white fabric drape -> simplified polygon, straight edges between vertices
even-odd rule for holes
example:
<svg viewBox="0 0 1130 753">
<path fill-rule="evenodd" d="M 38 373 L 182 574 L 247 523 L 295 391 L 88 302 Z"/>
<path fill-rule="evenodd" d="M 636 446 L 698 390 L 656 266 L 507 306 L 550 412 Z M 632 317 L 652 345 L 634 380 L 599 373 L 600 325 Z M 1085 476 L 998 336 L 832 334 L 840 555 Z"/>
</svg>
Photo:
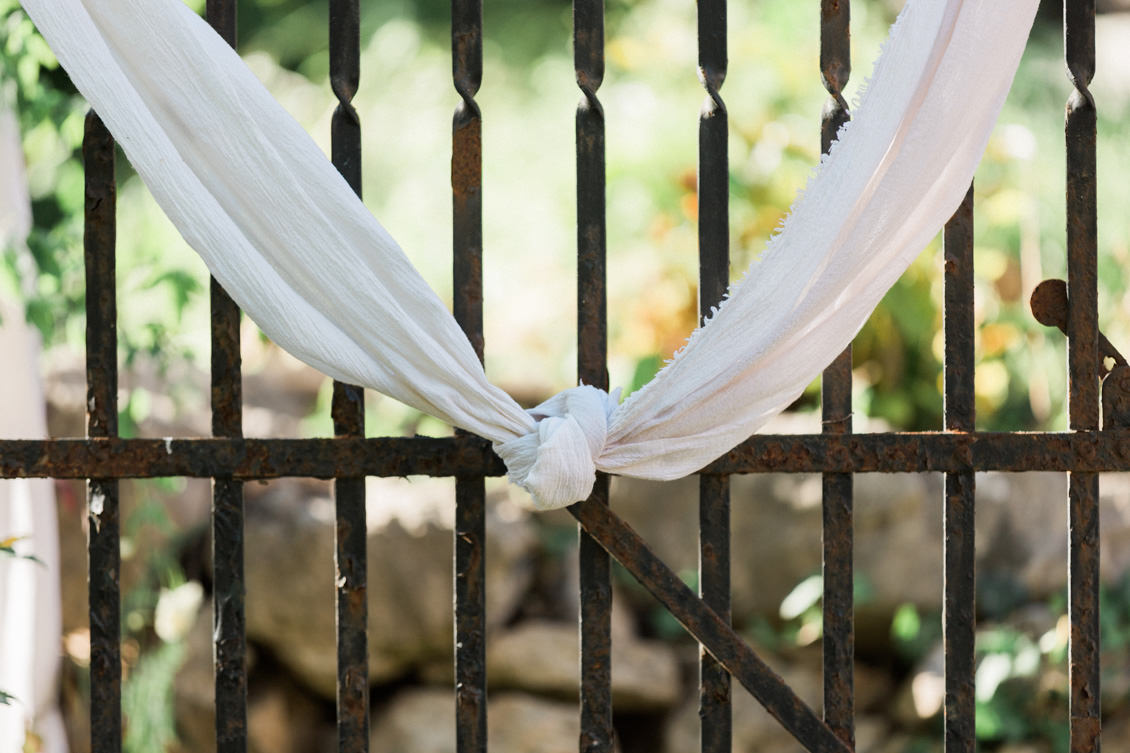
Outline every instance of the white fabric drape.
<svg viewBox="0 0 1130 753">
<path fill-rule="evenodd" d="M 106 122 L 156 199 L 229 293 L 274 341 L 331 376 L 370 387 L 493 441 L 515 481 L 530 490 L 539 508 L 560 507 L 588 496 L 597 470 L 664 480 L 690 474 L 746 437 L 787 406 L 856 333 L 884 293 L 952 213 L 967 189 L 1020 59 L 1039 0 L 910 0 L 897 22 L 853 119 L 814 176 L 779 234 L 710 321 L 654 380 L 622 404 L 600 390 L 584 386 L 565 391 L 528 413 L 487 380 L 472 350 L 443 304 L 294 120 L 277 104 L 224 42 L 177 0 L 21 0 L 78 87 Z"/>
</svg>

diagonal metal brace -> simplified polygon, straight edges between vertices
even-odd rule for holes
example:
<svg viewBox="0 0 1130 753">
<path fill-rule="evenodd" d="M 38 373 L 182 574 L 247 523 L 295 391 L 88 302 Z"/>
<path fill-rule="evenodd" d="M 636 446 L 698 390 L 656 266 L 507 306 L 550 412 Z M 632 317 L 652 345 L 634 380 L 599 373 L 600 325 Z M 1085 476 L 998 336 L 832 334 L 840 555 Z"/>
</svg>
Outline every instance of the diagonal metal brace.
<svg viewBox="0 0 1130 753">
<path fill-rule="evenodd" d="M 607 507 L 588 500 L 567 508 L 589 535 L 624 566 L 766 709 L 788 731 L 811 753 L 851 753 L 851 749 L 788 686 L 717 613 L 704 604 L 682 580 L 654 554 L 643 539 L 624 521 Z"/>
</svg>

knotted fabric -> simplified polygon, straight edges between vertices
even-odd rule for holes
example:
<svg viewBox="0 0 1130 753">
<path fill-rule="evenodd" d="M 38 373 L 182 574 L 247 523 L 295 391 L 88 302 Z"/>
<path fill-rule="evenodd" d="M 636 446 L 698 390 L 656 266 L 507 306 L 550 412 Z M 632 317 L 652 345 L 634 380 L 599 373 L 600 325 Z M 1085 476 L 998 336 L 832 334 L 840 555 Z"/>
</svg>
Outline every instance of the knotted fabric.
<svg viewBox="0 0 1130 753">
<path fill-rule="evenodd" d="M 592 490 L 598 465 L 607 440 L 609 421 L 617 406 L 619 389 L 611 394 L 591 386 L 583 385 L 561 392 L 528 412 L 537 423 L 534 431 L 495 445 L 495 449 L 506 465 L 512 481 L 536 493 L 536 504 L 546 509 L 564 506 L 588 497 Z"/>
<path fill-rule="evenodd" d="M 78 88 L 103 118 L 158 202 L 224 287 L 270 338 L 329 376 L 370 387 L 492 441 L 514 480 L 530 491 L 538 508 L 559 507 L 586 497 L 597 471 L 666 480 L 694 472 L 753 433 L 791 403 L 856 334 L 888 288 L 943 225 L 964 197 L 1018 65 L 1039 0 L 909 0 L 894 26 L 860 102 L 783 226 L 714 315 L 660 373 L 623 403 L 588 386 L 567 390 L 528 413 L 486 379 L 474 352 L 446 308 L 315 145 L 209 26 L 177 0 L 21 0 Z"/>
</svg>

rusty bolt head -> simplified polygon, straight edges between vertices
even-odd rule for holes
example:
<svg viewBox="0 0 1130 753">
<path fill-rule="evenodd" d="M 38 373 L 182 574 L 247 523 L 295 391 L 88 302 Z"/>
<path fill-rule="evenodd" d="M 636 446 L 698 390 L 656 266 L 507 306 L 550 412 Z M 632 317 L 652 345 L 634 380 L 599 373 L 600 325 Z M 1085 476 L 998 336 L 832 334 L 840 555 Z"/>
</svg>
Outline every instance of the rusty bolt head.
<svg viewBox="0 0 1130 753">
<path fill-rule="evenodd" d="M 1049 279 L 1043 281 L 1034 289 L 1030 298 L 1030 305 L 1034 318 L 1043 325 L 1066 330 L 1068 314 L 1067 310 L 1068 302 L 1066 281 L 1058 279 Z"/>
</svg>

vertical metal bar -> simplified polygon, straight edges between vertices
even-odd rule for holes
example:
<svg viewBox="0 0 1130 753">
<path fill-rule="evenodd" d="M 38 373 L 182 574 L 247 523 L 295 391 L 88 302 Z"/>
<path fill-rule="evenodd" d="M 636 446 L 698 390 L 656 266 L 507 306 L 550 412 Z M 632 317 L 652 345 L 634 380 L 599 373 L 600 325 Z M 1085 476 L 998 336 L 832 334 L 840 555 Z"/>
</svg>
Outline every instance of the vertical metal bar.
<svg viewBox="0 0 1130 753">
<path fill-rule="evenodd" d="M 699 309 L 700 320 L 705 321 L 721 302 L 729 286 L 729 219 L 728 114 L 719 92 L 727 72 L 727 0 L 698 0 L 698 55 L 699 77 L 707 93 L 700 115 L 698 179 Z M 725 620 L 730 620 L 730 492 L 728 476 L 704 475 L 699 477 L 700 532 L 699 589 L 702 600 Z M 716 659 L 700 646 L 700 738 L 702 753 L 729 753 L 732 745 L 731 677 Z"/>
<path fill-rule="evenodd" d="M 975 614 L 975 477 L 973 471 L 945 474 L 944 507 L 944 570 L 943 623 L 945 663 L 945 750 L 949 753 L 974 753 L 975 747 L 974 656 Z M 944 229 L 944 335 L 945 339 L 944 402 L 945 430 L 971 432 L 975 429 L 974 352 L 973 191 L 972 185 L 963 201 Z"/>
<path fill-rule="evenodd" d="M 583 95 L 576 112 L 577 217 L 578 227 L 577 273 L 578 280 L 578 377 L 581 382 L 607 390 L 606 265 L 605 154 L 604 111 L 596 95 L 604 76 L 604 0 L 573 0 L 575 74 Z M 589 536 L 579 529 L 581 682 L 580 695 L 580 751 L 594 753 L 611 751 L 613 746 L 611 691 L 611 607 L 610 556 Z M 600 473 L 590 499 L 608 505 L 608 478 Z"/>
<path fill-rule="evenodd" d="M 369 743 L 369 696 L 367 630 L 367 532 L 364 477 L 335 479 L 335 569 L 337 648 L 337 715 L 338 749 L 340 753 L 366 753 Z M 361 196 L 361 134 L 359 117 L 351 102 L 358 89 L 360 70 L 360 25 L 358 0 L 331 0 L 329 7 L 329 43 L 331 87 L 338 101 L 331 123 L 331 154 L 333 163 L 357 194 Z M 335 436 L 364 437 L 364 396 L 361 387 L 334 381 L 331 411 Z"/>
<path fill-rule="evenodd" d="M 853 505 L 853 476 L 845 473 L 824 473 L 822 478 L 823 504 L 823 680 L 824 720 L 844 743 L 854 746 L 854 688 Z M 823 84 L 830 96 L 822 114 L 821 143 L 823 152 L 829 151 L 840 127 L 851 118 L 843 93 L 851 72 L 850 43 L 850 0 L 821 0 L 821 40 L 820 67 Z M 824 371 L 821 385 L 823 434 L 849 434 L 852 430 L 852 352 L 850 344 Z"/>
<path fill-rule="evenodd" d="M 701 475 L 700 480 L 700 533 L 699 594 L 705 604 L 711 607 L 727 624 L 731 620 L 730 543 L 730 478 L 723 475 Z M 732 726 L 731 677 L 725 669 L 705 648 L 700 646 L 700 738 L 702 753 L 729 753 L 732 748 Z"/>
<path fill-rule="evenodd" d="M 609 555 L 588 534 L 581 531 L 579 535 L 580 583 L 580 664 L 581 678 L 580 701 L 580 735 L 579 750 L 583 753 L 610 753 L 613 749 L 614 736 L 611 695 L 611 619 L 612 597 Z M 604 505 L 608 504 L 609 481 L 607 475 L 599 473 L 589 500 Z"/>
<path fill-rule="evenodd" d="M 243 549 L 243 487 L 241 481 L 218 477 L 213 480 L 212 532 L 213 580 L 213 623 L 217 753 L 244 753 L 246 749 L 246 698 L 247 692 Z M 240 310 L 213 277 L 210 282 L 211 302 L 211 394 L 213 435 L 219 437 L 242 437 L 241 399 Z M 236 39 L 236 0 L 206 0 L 206 20 L 234 47 Z"/>
<path fill-rule="evenodd" d="M 114 140 L 93 110 L 86 117 L 83 150 L 85 173 L 84 246 L 86 291 L 86 320 L 87 435 L 91 437 L 116 437 L 118 430 L 115 244 L 116 240 L 115 208 L 116 200 Z M 88 486 L 88 582 L 91 655 L 90 672 L 91 696 L 91 749 L 93 753 L 120 753 L 122 741 L 121 702 L 119 498 L 119 481 L 108 479 L 89 479 Z"/>
<path fill-rule="evenodd" d="M 1095 368 L 1099 360 L 1097 314 L 1096 106 L 1088 87 L 1095 71 L 1095 0 L 1064 0 L 1065 57 L 1069 76 L 1074 88 L 1067 102 L 1065 125 L 1067 172 L 1066 199 L 1067 223 L 1068 287 L 1069 425 L 1072 430 L 1091 430 L 1099 427 L 1099 386 Z M 1070 748 L 1073 753 L 1100 750 L 1099 599 L 1099 522 L 1097 473 L 1069 473 L 1069 608 L 1071 631 L 1069 652 L 1070 698 Z"/>
<path fill-rule="evenodd" d="M 462 98 L 454 114 L 451 177 L 453 197 L 453 313 L 482 361 L 484 348 L 482 294 L 482 158 L 481 111 L 474 99 L 482 80 L 482 0 L 452 0 L 452 50 L 454 87 Z M 454 546 L 456 745 L 457 753 L 485 753 L 487 746 L 487 690 L 485 640 L 485 489 L 483 476 L 457 477 Z"/>
</svg>

